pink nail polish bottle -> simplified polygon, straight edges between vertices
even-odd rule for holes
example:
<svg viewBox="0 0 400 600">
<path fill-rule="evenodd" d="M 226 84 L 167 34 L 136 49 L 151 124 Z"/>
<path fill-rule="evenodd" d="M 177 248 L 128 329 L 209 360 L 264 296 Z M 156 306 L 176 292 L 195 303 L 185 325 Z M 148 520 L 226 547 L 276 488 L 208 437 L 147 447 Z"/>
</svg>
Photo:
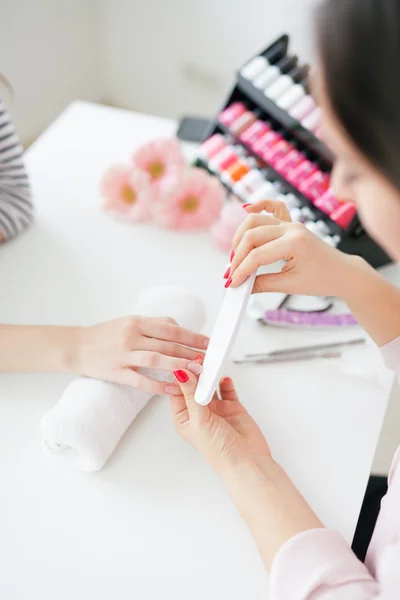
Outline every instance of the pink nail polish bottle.
<svg viewBox="0 0 400 600">
<path fill-rule="evenodd" d="M 238 159 L 237 153 L 229 146 L 224 148 L 209 161 L 208 166 L 212 172 L 220 172 L 228 168 Z"/>
<path fill-rule="evenodd" d="M 257 120 L 249 127 L 239 136 L 242 142 L 251 147 L 253 143 L 260 139 L 264 135 L 268 132 L 271 128 L 270 124 L 264 121 Z"/>
<path fill-rule="evenodd" d="M 274 167 L 283 177 L 288 178 L 288 174 L 292 172 L 296 168 L 306 159 L 305 155 L 297 149 L 292 149 L 289 153 L 279 160 L 274 166 Z"/>
<path fill-rule="evenodd" d="M 282 134 L 276 131 L 271 129 L 268 133 L 263 136 L 254 146 L 254 151 L 258 154 L 265 160 L 265 155 L 279 142 L 283 140 Z"/>
<path fill-rule="evenodd" d="M 235 121 L 230 124 L 229 128 L 231 132 L 235 135 L 239 136 L 243 132 L 256 121 L 257 117 L 252 111 L 247 111 L 240 115 Z"/>
<path fill-rule="evenodd" d="M 317 107 L 313 99 L 310 95 L 307 95 L 294 105 L 289 111 L 290 116 L 299 121 L 303 119 L 313 111 Z"/>
<path fill-rule="evenodd" d="M 329 189 L 330 185 L 330 178 L 328 174 L 321 171 L 317 170 L 314 174 L 300 184 L 299 187 L 300 191 L 312 201 L 315 202 L 319 198 Z"/>
<path fill-rule="evenodd" d="M 343 229 L 347 229 L 356 214 L 356 209 L 355 205 L 351 202 L 345 202 L 334 211 L 329 217 L 335 222 Z"/>
<path fill-rule="evenodd" d="M 239 102 L 235 102 L 226 108 L 219 116 L 219 121 L 223 124 L 228 127 L 238 118 L 247 111 L 246 107 L 243 103 Z"/>
<path fill-rule="evenodd" d="M 205 159 L 209 159 L 218 153 L 222 149 L 227 146 L 227 144 L 224 138 L 221 134 L 214 134 L 201 145 L 199 152 L 199 156 Z"/>
<path fill-rule="evenodd" d="M 307 179 L 314 173 L 316 172 L 318 168 L 316 164 L 308 160 L 306 160 L 303 162 L 287 176 L 288 181 L 297 188 L 299 189 L 300 184 Z"/>
<path fill-rule="evenodd" d="M 330 216 L 341 204 L 337 198 L 333 194 L 332 190 L 328 189 L 323 195 L 314 202 L 314 205 L 326 214 Z"/>
<path fill-rule="evenodd" d="M 273 166 L 280 160 L 289 154 L 294 148 L 292 144 L 283 138 L 282 140 L 277 143 L 270 149 L 265 152 L 264 157 L 266 161 Z"/>
</svg>

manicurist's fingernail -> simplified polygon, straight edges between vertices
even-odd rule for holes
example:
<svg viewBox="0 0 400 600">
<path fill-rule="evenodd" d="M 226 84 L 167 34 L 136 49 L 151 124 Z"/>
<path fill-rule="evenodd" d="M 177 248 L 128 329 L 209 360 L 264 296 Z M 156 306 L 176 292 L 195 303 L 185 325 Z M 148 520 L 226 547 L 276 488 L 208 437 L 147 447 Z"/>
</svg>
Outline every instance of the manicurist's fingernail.
<svg viewBox="0 0 400 600">
<path fill-rule="evenodd" d="M 233 260 L 235 253 L 233 249 L 232 249 L 230 253 L 230 262 Z"/>
<path fill-rule="evenodd" d="M 198 375 L 202 372 L 202 367 L 199 363 L 195 362 L 190 362 L 187 367 L 189 371 L 191 371 L 193 374 Z"/>
<path fill-rule="evenodd" d="M 178 393 L 179 391 L 178 387 L 170 385 L 165 387 L 165 393 L 169 395 L 173 395 Z"/>
<path fill-rule="evenodd" d="M 228 279 L 230 274 L 230 266 L 226 271 L 223 277 L 225 278 L 223 279 Z"/>
<path fill-rule="evenodd" d="M 189 379 L 188 375 L 182 370 L 178 370 L 173 372 L 177 380 L 181 383 L 187 383 L 187 382 Z"/>
</svg>

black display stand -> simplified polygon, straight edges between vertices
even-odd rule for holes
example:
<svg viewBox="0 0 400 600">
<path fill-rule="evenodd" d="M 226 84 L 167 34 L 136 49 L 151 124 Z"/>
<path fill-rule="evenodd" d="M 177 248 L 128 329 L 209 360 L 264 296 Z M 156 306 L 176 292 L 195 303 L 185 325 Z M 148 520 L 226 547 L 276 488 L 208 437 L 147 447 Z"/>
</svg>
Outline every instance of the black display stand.
<svg viewBox="0 0 400 600">
<path fill-rule="evenodd" d="M 220 112 L 234 102 L 243 102 L 251 110 L 256 110 L 260 113 L 262 118 L 271 122 L 277 127 L 284 130 L 286 139 L 294 141 L 299 149 L 305 152 L 313 160 L 317 161 L 324 172 L 331 173 L 333 162 L 333 158 L 329 149 L 321 140 L 273 102 L 260 90 L 238 72 L 236 82 L 223 105 Z M 348 228 L 344 231 L 324 213 L 314 206 L 312 202 L 284 178 L 269 164 L 256 154 L 237 137 L 233 135 L 223 124 L 219 122 L 218 115 L 211 125 L 203 141 L 217 133 L 228 134 L 235 144 L 240 144 L 249 156 L 255 156 L 262 167 L 267 168 L 271 175 L 270 179 L 280 181 L 286 191 L 295 194 L 304 206 L 309 206 L 318 217 L 327 223 L 332 234 L 338 234 L 341 239 L 338 248 L 344 252 L 361 256 L 376 268 L 391 262 L 386 253 L 366 234 L 357 215 Z M 262 55 L 271 50 L 275 45 L 284 43 L 287 53 L 289 45 L 289 35 L 284 35 L 259 54 Z M 207 164 L 201 159 L 197 159 L 196 164 L 207 169 Z M 226 188 L 231 191 L 225 183 Z"/>
</svg>

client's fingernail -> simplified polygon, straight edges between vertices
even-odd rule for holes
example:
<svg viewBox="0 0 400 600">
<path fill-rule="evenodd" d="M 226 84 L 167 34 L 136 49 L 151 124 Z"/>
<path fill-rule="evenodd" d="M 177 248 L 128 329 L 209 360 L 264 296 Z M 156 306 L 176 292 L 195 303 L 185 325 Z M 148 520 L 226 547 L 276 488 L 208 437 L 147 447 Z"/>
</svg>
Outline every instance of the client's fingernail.
<svg viewBox="0 0 400 600">
<path fill-rule="evenodd" d="M 233 249 L 232 249 L 230 253 L 230 262 L 233 260 L 235 253 Z"/>
<path fill-rule="evenodd" d="M 186 373 L 182 370 L 178 370 L 173 372 L 177 380 L 181 383 L 186 383 L 189 379 L 189 378 Z"/>
<path fill-rule="evenodd" d="M 244 209 L 245 209 L 250 206 L 251 206 L 251 203 L 246 203 L 248 204 L 245 204 L 241 207 Z"/>
<path fill-rule="evenodd" d="M 230 266 L 226 271 L 224 275 L 224 279 L 228 279 L 228 278 L 230 274 Z"/>
<path fill-rule="evenodd" d="M 206 339 L 204 343 L 204 348 L 207 349 L 209 344 L 209 341 L 211 340 L 207 339 Z"/>
<path fill-rule="evenodd" d="M 202 365 L 196 362 L 190 362 L 187 367 L 189 371 L 191 371 L 193 374 L 198 375 L 202 372 Z"/>
<path fill-rule="evenodd" d="M 178 387 L 170 385 L 165 387 L 165 393 L 169 395 L 173 395 L 178 393 L 179 391 Z"/>
<path fill-rule="evenodd" d="M 229 278 L 225 284 L 224 288 L 225 286 L 225 288 L 229 288 L 232 282 L 232 278 Z"/>
<path fill-rule="evenodd" d="M 197 356 L 196 356 L 194 360 L 197 361 L 202 361 L 204 359 L 204 355 L 199 355 Z"/>
</svg>

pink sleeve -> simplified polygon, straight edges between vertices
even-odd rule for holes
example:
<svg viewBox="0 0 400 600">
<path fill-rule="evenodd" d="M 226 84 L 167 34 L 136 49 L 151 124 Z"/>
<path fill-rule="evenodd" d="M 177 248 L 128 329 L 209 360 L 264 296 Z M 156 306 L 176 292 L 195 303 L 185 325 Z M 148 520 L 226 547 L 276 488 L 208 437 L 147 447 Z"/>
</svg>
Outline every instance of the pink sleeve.
<svg viewBox="0 0 400 600">
<path fill-rule="evenodd" d="M 396 373 L 400 376 L 400 337 L 387 344 L 380 349 L 383 357 L 387 366 Z"/>
<path fill-rule="evenodd" d="M 380 595 L 382 590 L 363 563 L 358 560 L 346 542 L 338 533 L 325 529 L 316 529 L 300 533 L 289 540 L 279 551 L 273 562 L 270 575 L 271 600 L 369 600 L 376 598 L 395 599 L 397 588 L 392 589 L 393 595 Z"/>
</svg>

